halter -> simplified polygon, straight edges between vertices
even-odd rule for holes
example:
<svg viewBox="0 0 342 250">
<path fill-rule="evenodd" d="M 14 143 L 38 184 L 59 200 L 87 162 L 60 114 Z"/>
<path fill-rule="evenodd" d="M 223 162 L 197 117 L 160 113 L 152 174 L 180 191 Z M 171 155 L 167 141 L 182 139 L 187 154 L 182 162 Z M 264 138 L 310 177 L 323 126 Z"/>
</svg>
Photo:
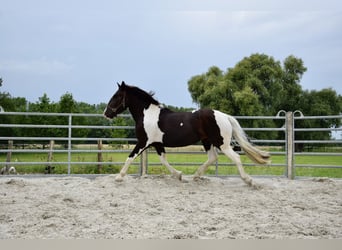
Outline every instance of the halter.
<svg viewBox="0 0 342 250">
<path fill-rule="evenodd" d="M 122 108 L 125 109 L 126 107 L 125 102 L 126 96 L 126 92 L 124 92 L 123 100 L 122 101 L 120 105 L 116 108 L 109 107 L 109 108 L 113 113 L 117 113 L 116 112 L 121 105 L 122 105 Z"/>
</svg>

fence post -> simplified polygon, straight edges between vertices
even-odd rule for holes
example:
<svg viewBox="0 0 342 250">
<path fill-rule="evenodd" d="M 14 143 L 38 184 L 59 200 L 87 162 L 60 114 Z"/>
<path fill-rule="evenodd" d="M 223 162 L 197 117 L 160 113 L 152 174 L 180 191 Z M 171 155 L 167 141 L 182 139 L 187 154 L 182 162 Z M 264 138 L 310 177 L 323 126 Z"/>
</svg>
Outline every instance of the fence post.
<svg viewBox="0 0 342 250">
<path fill-rule="evenodd" d="M 53 154 L 54 140 L 50 140 L 49 149 L 47 160 L 47 162 L 49 162 L 46 167 L 45 172 L 47 174 L 51 174 L 53 169 L 53 168 L 50 163 L 51 162 L 53 158 Z"/>
<path fill-rule="evenodd" d="M 143 151 L 140 158 L 140 175 L 143 176 L 147 174 L 148 158 L 147 149 Z"/>
<path fill-rule="evenodd" d="M 293 112 L 287 112 L 286 115 L 286 152 L 287 158 L 286 163 L 287 161 L 287 167 L 286 176 L 290 179 L 294 179 L 295 174 L 294 167 L 294 119 Z"/>
<path fill-rule="evenodd" d="M 98 167 L 98 173 L 100 174 L 102 171 L 102 164 L 101 164 L 103 161 L 102 151 L 99 151 L 98 154 L 98 164 L 99 162 Z M 98 150 L 102 150 L 103 148 L 102 140 L 99 140 L 97 141 L 98 145 Z"/>
<path fill-rule="evenodd" d="M 69 114 L 68 125 L 68 175 L 72 174 L 71 173 L 71 144 L 72 128 L 72 114 Z"/>
<path fill-rule="evenodd" d="M 13 149 L 13 140 L 9 140 L 8 143 L 8 149 L 9 151 L 7 152 L 6 163 L 6 172 L 7 174 L 10 168 L 10 164 L 11 160 L 12 152 L 11 150 Z"/>
</svg>

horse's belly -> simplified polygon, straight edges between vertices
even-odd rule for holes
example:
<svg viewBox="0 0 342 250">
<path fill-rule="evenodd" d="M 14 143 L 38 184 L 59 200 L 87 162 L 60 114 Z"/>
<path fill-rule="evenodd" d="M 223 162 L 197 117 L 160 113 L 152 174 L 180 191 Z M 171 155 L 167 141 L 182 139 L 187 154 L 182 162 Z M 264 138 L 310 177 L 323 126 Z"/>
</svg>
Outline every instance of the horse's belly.
<svg viewBox="0 0 342 250">
<path fill-rule="evenodd" d="M 164 146 L 169 147 L 179 147 L 191 145 L 196 143 L 201 139 L 194 133 L 184 133 L 180 130 L 175 130 L 175 131 L 163 134 L 163 142 Z"/>
</svg>

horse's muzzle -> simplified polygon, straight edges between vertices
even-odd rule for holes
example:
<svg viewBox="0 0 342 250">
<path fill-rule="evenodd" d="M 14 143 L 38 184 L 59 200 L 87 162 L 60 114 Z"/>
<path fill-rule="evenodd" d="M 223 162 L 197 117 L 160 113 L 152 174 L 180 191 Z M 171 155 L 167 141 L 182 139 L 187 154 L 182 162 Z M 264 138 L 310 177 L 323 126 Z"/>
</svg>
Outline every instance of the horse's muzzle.
<svg viewBox="0 0 342 250">
<path fill-rule="evenodd" d="M 110 120 L 114 118 L 116 115 L 113 111 L 112 109 L 108 109 L 107 106 L 103 113 L 104 117 Z"/>
</svg>

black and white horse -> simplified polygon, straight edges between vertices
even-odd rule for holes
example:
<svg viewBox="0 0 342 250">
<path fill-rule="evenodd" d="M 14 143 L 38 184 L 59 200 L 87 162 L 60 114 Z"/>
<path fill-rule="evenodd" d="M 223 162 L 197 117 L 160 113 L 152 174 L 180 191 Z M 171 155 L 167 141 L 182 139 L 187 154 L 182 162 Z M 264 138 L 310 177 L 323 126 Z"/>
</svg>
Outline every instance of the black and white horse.
<svg viewBox="0 0 342 250">
<path fill-rule="evenodd" d="M 180 147 L 190 145 L 201 141 L 208 155 L 208 160 L 198 169 L 194 175 L 194 179 L 199 178 L 206 170 L 209 166 L 217 160 L 217 153 L 215 148 L 219 149 L 237 165 L 241 177 L 248 185 L 252 185 L 252 179 L 243 169 L 239 154 L 235 153 L 230 144 L 232 135 L 249 158 L 259 164 L 265 164 L 269 162 L 269 154 L 256 148 L 249 143 L 244 132 L 235 118 L 216 110 L 206 109 L 201 109 L 191 112 L 175 112 L 163 107 L 158 101 L 153 98 L 153 94 L 148 93 L 135 86 L 130 86 L 122 82 L 117 91 L 110 100 L 104 112 L 105 117 L 111 119 L 128 108 L 135 121 L 136 136 L 138 141 L 135 147 L 128 157 L 119 175 L 115 176 L 117 181 L 122 181 L 130 165 L 138 155 L 151 146 L 155 148 L 160 158 L 162 164 L 166 166 L 173 176 L 181 180 L 182 173 L 173 168 L 167 161 L 165 155 L 165 147 Z"/>
</svg>

